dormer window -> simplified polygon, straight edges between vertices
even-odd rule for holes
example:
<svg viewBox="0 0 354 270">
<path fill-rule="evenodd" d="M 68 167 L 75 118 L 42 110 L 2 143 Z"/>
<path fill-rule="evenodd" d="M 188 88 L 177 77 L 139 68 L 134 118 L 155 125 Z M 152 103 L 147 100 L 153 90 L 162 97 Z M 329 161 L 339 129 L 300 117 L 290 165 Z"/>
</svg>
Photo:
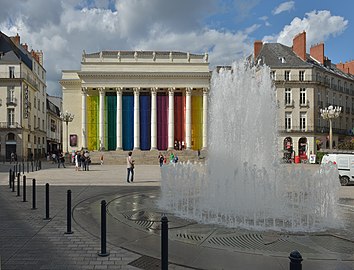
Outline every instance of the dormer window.
<svg viewBox="0 0 354 270">
<path fill-rule="evenodd" d="M 286 61 L 285 57 L 281 57 L 277 58 L 279 59 L 281 63 L 286 63 Z"/>
</svg>

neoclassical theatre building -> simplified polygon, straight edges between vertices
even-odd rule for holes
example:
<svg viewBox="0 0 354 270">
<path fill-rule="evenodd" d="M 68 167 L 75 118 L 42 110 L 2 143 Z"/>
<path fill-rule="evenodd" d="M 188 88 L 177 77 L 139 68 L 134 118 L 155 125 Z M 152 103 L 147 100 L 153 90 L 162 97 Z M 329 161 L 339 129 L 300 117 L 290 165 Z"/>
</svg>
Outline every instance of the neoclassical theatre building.
<svg viewBox="0 0 354 270">
<path fill-rule="evenodd" d="M 82 55 L 81 70 L 64 70 L 60 81 L 63 91 L 63 110 L 75 114 L 73 121 L 68 123 L 68 133 L 64 125 L 63 149 L 76 150 L 82 149 L 95 150 L 129 150 L 138 149 L 147 151 L 152 149 L 163 150 L 172 149 L 176 146 L 196 150 L 205 148 L 207 140 L 207 106 L 211 75 L 209 69 L 208 54 L 195 54 L 183 52 L 149 51 L 103 51 L 95 53 L 88 53 L 84 51 Z"/>
</svg>

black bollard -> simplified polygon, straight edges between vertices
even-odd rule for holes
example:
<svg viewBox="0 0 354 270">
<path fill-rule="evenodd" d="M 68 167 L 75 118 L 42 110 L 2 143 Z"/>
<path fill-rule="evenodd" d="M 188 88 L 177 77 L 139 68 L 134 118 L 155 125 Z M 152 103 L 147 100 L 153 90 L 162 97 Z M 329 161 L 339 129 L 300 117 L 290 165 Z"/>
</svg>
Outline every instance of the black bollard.
<svg viewBox="0 0 354 270">
<path fill-rule="evenodd" d="M 27 202 L 26 197 L 26 177 L 27 176 L 23 175 L 23 202 Z"/>
<path fill-rule="evenodd" d="M 71 229 L 71 190 L 68 190 L 67 193 L 67 232 L 66 230 L 65 234 L 71 234 L 73 233 Z"/>
<path fill-rule="evenodd" d="M 29 173 L 29 163 L 27 159 L 27 173 Z"/>
<path fill-rule="evenodd" d="M 44 220 L 50 220 L 49 209 L 49 185 L 50 184 L 46 183 L 45 188 L 45 216 Z"/>
<path fill-rule="evenodd" d="M 36 180 L 34 179 L 32 179 L 32 208 L 33 210 L 36 209 Z"/>
<path fill-rule="evenodd" d="M 21 163 L 18 163 L 18 173 L 22 174 L 21 173 Z"/>
<path fill-rule="evenodd" d="M 12 171 L 10 168 L 9 173 L 9 187 L 11 190 L 12 186 Z"/>
<path fill-rule="evenodd" d="M 105 256 L 109 256 L 109 252 L 107 252 L 106 247 L 106 202 L 107 201 L 103 200 L 101 202 L 101 250 L 98 254 L 98 256 L 105 257 Z"/>
<path fill-rule="evenodd" d="M 161 269 L 163 270 L 167 270 L 168 268 L 168 220 L 166 216 L 163 216 L 161 219 Z"/>
<path fill-rule="evenodd" d="M 15 192 L 15 171 L 13 171 L 12 174 L 12 192 Z"/>
<path fill-rule="evenodd" d="M 20 173 L 17 173 L 17 197 L 21 196 L 20 195 Z"/>
<path fill-rule="evenodd" d="M 299 251 L 295 250 L 291 252 L 289 257 L 290 261 L 290 270 L 302 270 L 302 263 L 301 265 L 302 260 L 303 260 L 301 255 Z"/>
<path fill-rule="evenodd" d="M 22 172 L 24 175 L 25 171 L 25 165 L 23 161 L 22 163 Z"/>
<path fill-rule="evenodd" d="M 16 176 L 17 174 L 16 165 L 14 165 L 14 170 Z"/>
</svg>

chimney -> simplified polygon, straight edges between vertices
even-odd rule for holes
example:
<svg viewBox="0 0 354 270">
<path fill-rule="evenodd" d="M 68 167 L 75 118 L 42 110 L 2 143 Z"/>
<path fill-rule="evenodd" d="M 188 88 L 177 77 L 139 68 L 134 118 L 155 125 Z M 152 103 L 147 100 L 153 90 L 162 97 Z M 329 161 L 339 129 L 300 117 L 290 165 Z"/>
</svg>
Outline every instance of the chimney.
<svg viewBox="0 0 354 270">
<path fill-rule="evenodd" d="M 311 57 L 315 59 L 322 64 L 324 64 L 325 57 L 324 54 L 324 43 L 320 43 L 320 44 L 313 45 L 310 49 L 310 53 Z"/>
<path fill-rule="evenodd" d="M 17 35 L 12 37 L 10 37 L 10 38 L 15 45 L 20 46 L 20 37 L 17 32 Z"/>
<path fill-rule="evenodd" d="M 27 43 L 23 43 L 25 44 L 21 44 L 23 48 L 27 51 L 28 51 L 28 47 Z"/>
<path fill-rule="evenodd" d="M 37 57 L 38 55 L 39 62 L 43 67 L 43 53 L 41 49 L 40 51 L 36 51 Z"/>
<path fill-rule="evenodd" d="M 294 53 L 298 55 L 302 60 L 306 61 L 306 33 L 304 30 L 303 32 L 295 36 L 293 40 L 293 44 L 292 48 Z"/>
<path fill-rule="evenodd" d="M 336 64 L 336 67 L 342 71 L 349 74 L 354 75 L 354 60 L 351 60 L 353 61 L 342 63 Z"/>
<path fill-rule="evenodd" d="M 263 44 L 264 43 L 260 40 L 256 40 L 254 43 L 254 58 L 255 60 L 258 56 L 262 48 Z"/>
</svg>

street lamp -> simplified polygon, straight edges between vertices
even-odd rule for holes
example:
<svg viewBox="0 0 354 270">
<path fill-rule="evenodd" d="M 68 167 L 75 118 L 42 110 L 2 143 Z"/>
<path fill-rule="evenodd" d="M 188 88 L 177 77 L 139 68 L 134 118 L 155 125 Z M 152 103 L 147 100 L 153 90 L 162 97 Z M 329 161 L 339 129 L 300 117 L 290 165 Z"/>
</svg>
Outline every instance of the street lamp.
<svg viewBox="0 0 354 270">
<path fill-rule="evenodd" d="M 69 153 L 68 149 L 69 141 L 68 127 L 68 123 L 73 121 L 74 117 L 74 114 L 71 113 L 67 111 L 64 112 L 66 113 L 62 113 L 61 111 L 60 116 L 61 120 L 65 122 L 66 123 L 66 127 L 67 141 L 66 153 Z"/>
<path fill-rule="evenodd" d="M 332 119 L 338 118 L 341 112 L 342 108 L 339 106 L 333 107 L 331 104 L 328 108 L 320 109 L 321 117 L 324 119 L 329 120 L 330 126 L 330 130 L 329 137 L 330 143 L 329 141 L 330 150 L 332 150 Z"/>
</svg>

